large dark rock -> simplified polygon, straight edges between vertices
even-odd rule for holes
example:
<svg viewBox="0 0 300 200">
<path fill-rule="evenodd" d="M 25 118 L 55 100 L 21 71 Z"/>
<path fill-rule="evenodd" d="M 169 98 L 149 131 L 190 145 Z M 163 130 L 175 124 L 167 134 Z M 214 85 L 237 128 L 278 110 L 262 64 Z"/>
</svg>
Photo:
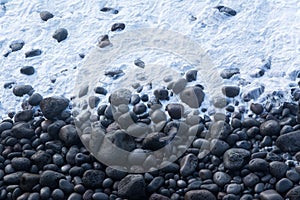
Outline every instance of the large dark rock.
<svg viewBox="0 0 300 200">
<path fill-rule="evenodd" d="M 27 138 L 29 139 L 35 135 L 35 133 L 33 129 L 31 128 L 29 123 L 19 123 L 15 124 L 12 128 L 12 132 L 11 135 L 16 138 L 19 139 L 23 138 Z"/>
<path fill-rule="evenodd" d="M 146 194 L 145 191 L 146 185 L 143 176 L 141 175 L 129 174 L 131 175 L 128 175 L 121 180 L 118 185 L 118 194 L 120 197 L 129 199 L 136 200 L 144 199 L 146 198 Z"/>
<path fill-rule="evenodd" d="M 260 133 L 264 136 L 275 136 L 279 135 L 281 128 L 279 122 L 278 122 L 275 120 L 268 120 L 266 121 L 260 125 Z"/>
<path fill-rule="evenodd" d="M 65 110 L 68 106 L 69 104 L 69 100 L 63 97 L 47 97 L 49 98 L 44 98 L 40 103 L 40 107 L 43 114 L 47 119 L 52 119 L 57 118 L 60 116 L 61 112 Z"/>
<path fill-rule="evenodd" d="M 250 157 L 251 153 L 248 151 L 244 149 L 238 148 L 233 148 L 228 150 L 224 153 L 223 158 L 224 166 L 228 169 L 233 170 L 237 170 L 242 168 L 248 161 Z"/>
<path fill-rule="evenodd" d="M 198 158 L 193 154 L 189 154 L 185 156 L 184 156 L 181 161 L 180 164 L 180 174 L 185 177 L 192 174 L 196 169 L 198 165 Z"/>
<path fill-rule="evenodd" d="M 60 179 L 66 177 L 62 174 L 51 170 L 47 170 L 43 172 L 42 171 L 42 175 L 41 173 L 39 184 L 43 187 L 45 186 L 50 188 L 53 189 L 57 188 L 59 185 L 59 181 Z"/>
<path fill-rule="evenodd" d="M 300 198 L 300 186 L 297 186 L 289 190 L 287 194 L 286 193 L 286 198 L 288 198 L 290 200 L 299 200 Z"/>
<path fill-rule="evenodd" d="M 30 94 L 29 95 L 34 91 L 32 86 L 30 85 L 18 85 L 14 87 L 13 90 L 13 94 L 16 96 L 21 97 L 26 94 Z"/>
<path fill-rule="evenodd" d="M 33 117 L 33 111 L 31 110 L 23 110 L 25 111 L 21 111 L 17 113 L 14 117 L 14 121 L 17 122 L 22 122 L 20 121 L 26 122 L 30 121 Z"/>
<path fill-rule="evenodd" d="M 103 180 L 105 179 L 105 173 L 103 171 L 97 170 L 87 170 L 83 175 L 82 179 L 84 186 L 86 186 L 88 188 L 97 188 L 102 187 Z"/>
<path fill-rule="evenodd" d="M 279 136 L 276 141 L 276 146 L 280 148 L 282 151 L 287 152 L 296 152 L 300 151 L 300 130 L 296 130 L 298 131 L 295 131 Z"/>
<path fill-rule="evenodd" d="M 240 88 L 237 86 L 224 86 L 222 89 L 222 93 L 226 96 L 230 98 L 232 98 L 238 96 L 240 92 Z"/>
<path fill-rule="evenodd" d="M 32 191 L 33 187 L 37 185 L 38 184 L 40 179 L 40 175 L 37 174 L 25 173 L 23 174 L 22 175 L 20 181 L 20 188 L 25 191 L 29 191 L 28 192 Z"/>
</svg>

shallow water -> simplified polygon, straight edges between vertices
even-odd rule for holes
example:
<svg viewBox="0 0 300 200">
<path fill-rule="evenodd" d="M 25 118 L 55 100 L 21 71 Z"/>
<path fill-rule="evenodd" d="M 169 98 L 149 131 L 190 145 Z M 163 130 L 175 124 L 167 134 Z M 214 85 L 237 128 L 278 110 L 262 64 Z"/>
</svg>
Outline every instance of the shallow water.
<svg viewBox="0 0 300 200">
<path fill-rule="evenodd" d="M 241 73 L 226 84 L 241 84 L 240 78 L 250 83 L 244 89 L 261 85 L 265 85 L 265 93 L 281 90 L 289 97 L 289 83 L 295 84 L 298 79 L 296 77 L 300 68 L 300 60 L 299 56 L 300 50 L 300 4 L 297 0 L 283 1 L 258 1 L 216 1 L 212 0 L 202 1 L 191 0 L 187 1 L 177 0 L 158 1 L 142 0 L 131 1 L 127 0 L 121 1 L 59 1 L 35 0 L 31 1 L 19 0 L 0 1 L 5 4 L 0 6 L 0 51 L 2 55 L 8 51 L 10 43 L 15 40 L 25 40 L 25 45 L 22 50 L 10 54 L 7 58 L 1 56 L 0 63 L 2 70 L 0 77 L 0 116 L 5 116 L 8 111 L 16 111 L 20 109 L 20 105 L 27 97 L 14 97 L 11 89 L 3 89 L 4 83 L 13 81 L 19 84 L 31 84 L 36 90 L 44 96 L 59 95 L 70 97 L 74 95 L 73 89 L 77 74 L 81 69 L 85 60 L 80 58 L 77 54 L 82 53 L 87 55 L 96 44 L 99 37 L 104 34 L 108 34 L 112 39 L 116 35 L 122 35 L 122 32 L 111 32 L 110 28 L 114 22 L 122 22 L 127 25 L 123 32 L 143 28 L 159 28 L 177 32 L 181 35 L 185 35 L 198 42 L 212 61 L 214 67 L 221 70 L 230 67 L 240 68 Z M 266 71 L 265 75 L 260 78 L 252 78 L 251 75 L 256 68 L 262 67 L 264 63 L 260 60 L 269 58 L 272 62 L 271 69 Z M 68 39 L 58 44 L 51 35 L 59 28 L 66 28 L 69 33 Z M 224 5 L 237 10 L 237 15 L 233 17 L 226 16 L 213 8 L 218 5 Z M 33 65 L 37 72 L 31 76 L 22 75 L 19 71 L 21 66 Z M 34 48 L 40 48 L 43 52 L 41 56 L 26 59 L 24 53 Z M 45 22 L 39 18 L 39 11 L 47 10 L 53 13 L 55 17 Z M 119 10 L 118 14 L 99 11 L 105 6 Z M 55 83 L 51 83 L 51 79 L 56 79 Z M 190 19 L 198 18 L 194 21 Z"/>
</svg>

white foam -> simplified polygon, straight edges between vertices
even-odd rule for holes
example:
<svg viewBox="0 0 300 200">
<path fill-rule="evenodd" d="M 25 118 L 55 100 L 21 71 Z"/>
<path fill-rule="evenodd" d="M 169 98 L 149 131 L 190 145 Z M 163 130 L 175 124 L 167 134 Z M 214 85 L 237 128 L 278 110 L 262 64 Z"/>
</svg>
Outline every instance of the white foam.
<svg viewBox="0 0 300 200">
<path fill-rule="evenodd" d="M 125 31 L 144 27 L 149 28 L 162 28 L 172 30 L 188 36 L 201 44 L 202 48 L 207 51 L 216 67 L 221 70 L 227 67 L 239 67 L 241 72 L 240 77 L 254 85 L 265 84 L 265 93 L 275 90 L 283 90 L 288 91 L 288 85 L 292 82 L 291 75 L 295 70 L 299 70 L 300 62 L 300 38 L 300 3 L 296 0 L 279 0 L 270 2 L 264 1 L 248 1 L 208 0 L 204 1 L 194 0 L 183 1 L 177 0 L 141 0 L 105 1 L 91 0 L 87 1 L 73 0 L 60 1 L 56 0 L 7 0 L 0 3 L 6 3 L 0 7 L 0 52 L 4 55 L 9 49 L 9 45 L 12 41 L 20 39 L 25 40 L 25 45 L 22 50 L 12 53 L 6 58 L 1 55 L 0 64 L 2 70 L 0 74 L 0 116 L 5 116 L 9 110 L 19 111 L 21 102 L 28 97 L 16 97 L 12 94 L 12 90 L 3 88 L 4 83 L 14 81 L 18 84 L 31 84 L 36 90 L 44 96 L 59 95 L 72 97 L 76 73 L 84 61 L 77 54 L 82 53 L 88 54 L 89 50 L 96 44 L 99 37 L 104 34 L 114 35 L 123 33 L 113 33 L 109 31 L 112 24 L 116 22 L 122 22 L 126 24 Z M 272 59 L 272 65 L 262 78 L 250 78 L 252 69 L 258 67 L 260 59 L 267 59 L 270 55 Z M 69 33 L 68 39 L 59 43 L 51 37 L 57 28 L 66 28 Z M 237 10 L 237 15 L 233 17 L 226 16 L 214 9 L 215 5 L 224 5 Z M 19 70 L 21 66 L 32 65 L 37 71 L 35 75 L 29 76 L 22 75 Z M 24 53 L 34 48 L 40 48 L 43 52 L 41 56 L 26 59 Z M 47 10 L 54 14 L 54 18 L 45 22 L 40 19 L 39 11 Z M 99 11 L 103 6 L 115 8 L 119 10 L 118 14 L 107 13 Z M 51 83 L 50 78 L 56 78 L 56 83 Z M 191 21 L 191 16 L 197 17 L 196 21 Z"/>
</svg>

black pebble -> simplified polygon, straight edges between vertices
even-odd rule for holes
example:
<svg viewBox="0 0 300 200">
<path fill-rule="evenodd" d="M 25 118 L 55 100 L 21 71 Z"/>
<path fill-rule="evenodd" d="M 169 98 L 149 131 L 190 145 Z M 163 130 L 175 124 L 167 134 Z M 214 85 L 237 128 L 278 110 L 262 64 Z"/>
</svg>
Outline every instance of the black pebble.
<svg viewBox="0 0 300 200">
<path fill-rule="evenodd" d="M 31 75 L 34 74 L 35 70 L 32 66 L 25 66 L 20 69 L 20 73 L 27 75 Z"/>
<path fill-rule="evenodd" d="M 26 94 L 30 95 L 33 91 L 33 89 L 31 85 L 18 85 L 14 87 L 13 90 L 13 94 L 16 96 L 21 97 Z"/>
<path fill-rule="evenodd" d="M 38 56 L 42 54 L 42 51 L 39 49 L 34 49 L 32 50 L 31 50 L 25 53 L 25 56 L 26 58 Z"/>
<path fill-rule="evenodd" d="M 59 28 L 59 29 L 55 31 L 55 32 L 52 36 L 53 38 L 57 40 L 57 42 L 60 42 L 66 39 L 68 35 L 68 31 L 64 28 Z"/>
<path fill-rule="evenodd" d="M 236 11 L 228 7 L 222 6 L 218 6 L 214 8 L 217 8 L 219 11 L 231 16 L 235 16 L 237 14 Z"/>
<path fill-rule="evenodd" d="M 22 41 L 15 41 L 11 43 L 9 47 L 10 47 L 12 52 L 17 51 L 22 49 L 25 44 L 25 42 L 21 40 Z"/>
<path fill-rule="evenodd" d="M 196 81 L 197 77 L 197 70 L 191 70 L 186 73 L 186 78 L 187 82 L 189 82 Z"/>
<path fill-rule="evenodd" d="M 262 113 L 264 108 L 263 107 L 260 103 L 251 103 L 250 108 L 251 111 L 256 114 L 259 115 Z"/>
<path fill-rule="evenodd" d="M 99 86 L 95 88 L 94 87 L 94 92 L 98 94 L 106 95 L 107 94 L 107 90 L 104 88 Z"/>
<path fill-rule="evenodd" d="M 154 96 L 157 98 L 155 99 L 162 100 L 169 100 L 168 91 L 169 90 L 163 89 L 158 89 L 154 90 Z"/>
<path fill-rule="evenodd" d="M 145 104 L 141 103 L 139 103 L 135 105 L 133 109 L 133 112 L 138 115 L 143 113 L 146 112 L 147 108 Z"/>
<path fill-rule="evenodd" d="M 28 103 L 33 106 L 35 106 L 39 105 L 43 98 L 42 95 L 38 94 L 40 93 L 35 93 L 33 94 L 32 94 L 28 100 Z"/>
<path fill-rule="evenodd" d="M 142 68 L 146 67 L 145 66 L 145 63 L 140 59 L 136 59 L 135 61 L 134 59 L 134 64 L 139 67 Z"/>
<path fill-rule="evenodd" d="M 123 23 L 116 23 L 112 25 L 111 30 L 112 31 L 121 31 L 125 29 L 125 24 Z"/>
<path fill-rule="evenodd" d="M 237 86 L 224 86 L 222 89 L 222 93 L 226 96 L 230 98 L 232 98 L 238 96 L 240 92 L 240 88 Z"/>
<path fill-rule="evenodd" d="M 41 13 L 40 11 L 40 16 L 43 21 L 46 21 L 54 17 L 54 15 L 48 11 L 42 11 Z"/>
</svg>

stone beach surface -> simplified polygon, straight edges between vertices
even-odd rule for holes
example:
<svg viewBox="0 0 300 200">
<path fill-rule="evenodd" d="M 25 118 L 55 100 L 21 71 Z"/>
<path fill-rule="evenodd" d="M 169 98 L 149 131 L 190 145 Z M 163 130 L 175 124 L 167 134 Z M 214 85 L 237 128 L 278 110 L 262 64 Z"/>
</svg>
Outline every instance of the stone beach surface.
<svg viewBox="0 0 300 200">
<path fill-rule="evenodd" d="M 2 118 L 0 122 L 0 200 L 49 200 L 81 200 L 130 199 L 137 200 L 146 199 L 199 200 L 203 199 L 246 200 L 254 199 L 263 200 L 300 199 L 300 97 L 299 71 L 290 72 L 289 87 L 283 91 L 268 87 L 268 83 L 262 84 L 255 80 L 268 76 L 273 79 L 273 58 L 264 56 L 254 70 L 247 74 L 242 68 L 228 67 L 220 71 L 220 77 L 226 81 L 220 92 L 225 100 L 219 99 L 209 102 L 208 88 L 202 85 L 199 72 L 194 69 L 185 70 L 178 78 L 164 77 L 164 85 L 154 88 L 152 83 L 141 85 L 132 83 L 132 88 L 120 88 L 113 90 L 95 83 L 95 88 L 82 87 L 73 97 L 70 90 L 64 92 L 64 81 L 74 80 L 70 77 L 60 82 L 60 75 L 49 77 L 44 91 L 37 83 L 32 84 L 29 80 L 36 78 L 41 72 L 38 59 L 49 59 L 49 51 L 38 46 L 26 46 L 29 40 L 9 40 L 7 51 L 3 52 L 3 60 L 20 53 L 18 58 L 25 60 L 25 65 L 19 66 L 17 73 L 25 80 L 2 79 L 5 92 L 0 101 L 12 104 L 7 108 L 2 106 Z M 156 170 L 160 155 L 142 156 L 141 152 L 153 152 L 178 139 L 184 140 L 194 134 L 192 144 L 175 161 Z M 95 46 L 101 49 L 109 48 L 113 43 L 109 42 L 111 34 L 121 34 L 134 25 L 117 17 L 106 29 L 107 36 L 101 32 Z M 47 33 L 47 37 L 60 52 L 72 40 L 76 31 L 60 24 Z M 123 166 L 108 166 L 98 160 L 91 152 L 97 151 L 104 157 L 110 158 L 114 153 L 111 149 L 111 144 L 130 153 L 126 159 L 120 155 L 119 159 L 134 164 L 130 170 Z M 215 5 L 213 14 L 224 21 L 237 18 L 243 9 L 238 10 L 222 5 Z M 42 21 L 45 26 L 57 20 L 62 13 L 40 10 L 37 15 L 32 17 Z M 122 7 L 102 5 L 99 11 L 104 17 L 122 15 Z M 113 82 L 126 74 L 127 70 L 114 69 L 99 73 Z M 131 61 L 132 66 L 144 70 L 149 66 L 147 60 L 137 57 Z M 86 55 L 75 48 L 77 58 L 71 59 L 77 63 Z M 73 99 L 86 97 L 88 100 L 81 105 L 76 105 Z M 1 1 L 2 11 L 10 8 L 11 2 Z M 93 113 L 78 113 L 77 106 L 83 110 L 93 109 Z M 220 108 L 225 108 L 225 116 L 217 112 Z M 63 87 L 57 90 L 48 89 L 49 84 L 52 87 Z M 219 48 L 211 53 L 223 53 Z M 8 44 L 0 39 L 0 46 Z M 93 134 L 92 128 L 97 128 L 97 134 Z M 189 23 L 198 19 L 194 15 Z M 288 80 L 283 75 L 279 80 Z M 75 72 L 75 67 L 67 73 Z M 66 73 L 60 67 L 61 74 Z M 208 14 L 206 10 L 202 15 Z M 42 86 L 45 80 L 41 80 Z M 58 81 L 60 85 L 54 85 Z"/>
</svg>

